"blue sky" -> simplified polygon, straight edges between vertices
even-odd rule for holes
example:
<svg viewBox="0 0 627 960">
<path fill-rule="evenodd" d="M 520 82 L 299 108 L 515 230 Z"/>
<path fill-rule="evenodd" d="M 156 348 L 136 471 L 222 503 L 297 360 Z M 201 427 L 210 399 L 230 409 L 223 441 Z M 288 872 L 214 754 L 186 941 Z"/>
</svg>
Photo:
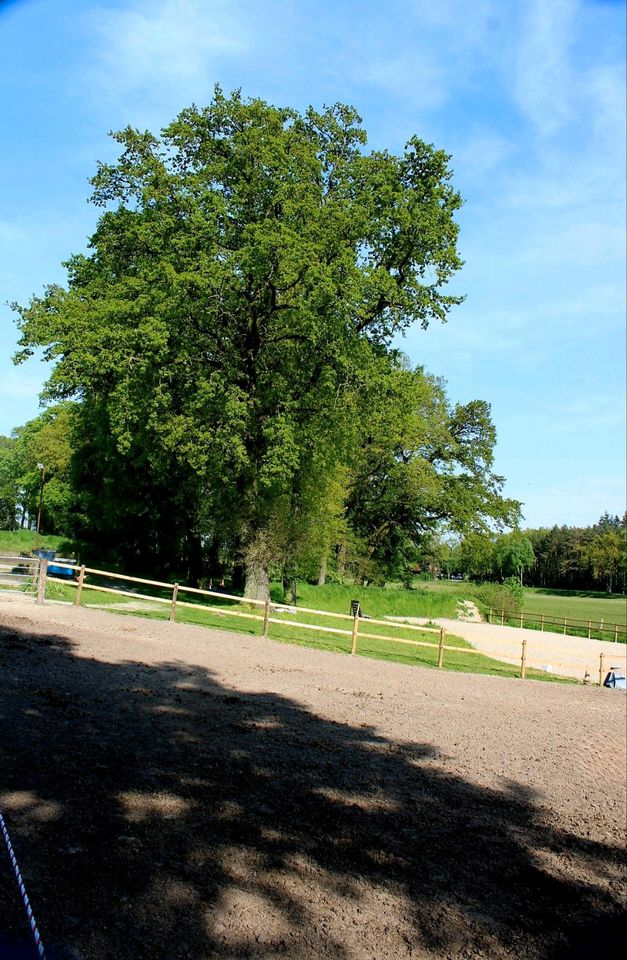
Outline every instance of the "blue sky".
<svg viewBox="0 0 627 960">
<path fill-rule="evenodd" d="M 465 265 L 452 287 L 467 298 L 445 325 L 410 332 L 402 344 L 411 359 L 446 379 L 453 400 L 488 399 L 498 433 L 495 468 L 507 478 L 506 493 L 523 501 L 526 526 L 593 523 L 604 510 L 621 514 L 625 508 L 625 8 L 623 0 L 393 0 L 310 0 L 107 0 L 97 3 L 75 0 L 0 0 L 0 68 L 2 149 L 0 153 L 0 434 L 36 415 L 45 366 L 37 358 L 16 369 L 10 359 L 16 347 L 16 328 L 7 301 L 24 302 L 47 283 L 65 281 L 61 260 L 83 248 L 98 214 L 86 201 L 96 162 L 116 156 L 106 132 L 128 124 L 157 130 L 191 102 L 207 103 L 214 83 L 280 104 L 301 107 L 339 101 L 355 104 L 363 117 L 371 146 L 399 151 L 413 133 L 451 153 L 456 185 L 464 197 L 460 246 Z"/>
</svg>

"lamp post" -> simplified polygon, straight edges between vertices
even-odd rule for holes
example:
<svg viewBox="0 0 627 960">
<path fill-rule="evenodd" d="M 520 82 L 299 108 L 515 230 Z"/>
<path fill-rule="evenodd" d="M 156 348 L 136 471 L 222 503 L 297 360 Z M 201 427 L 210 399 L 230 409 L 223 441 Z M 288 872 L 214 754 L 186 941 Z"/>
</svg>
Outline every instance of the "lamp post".
<svg viewBox="0 0 627 960">
<path fill-rule="evenodd" d="M 35 550 L 39 549 L 41 516 L 43 499 L 44 482 L 45 478 L 46 468 L 43 463 L 38 463 L 37 466 L 40 471 L 40 484 L 39 501 L 37 517 L 36 534 L 36 543 Z"/>
</svg>

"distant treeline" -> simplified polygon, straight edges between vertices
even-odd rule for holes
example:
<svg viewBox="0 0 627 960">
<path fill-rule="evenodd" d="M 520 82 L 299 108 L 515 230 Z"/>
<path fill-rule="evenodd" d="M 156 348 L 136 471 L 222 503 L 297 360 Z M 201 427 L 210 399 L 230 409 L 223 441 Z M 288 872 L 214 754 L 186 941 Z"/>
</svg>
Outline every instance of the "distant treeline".
<svg viewBox="0 0 627 960">
<path fill-rule="evenodd" d="M 588 527 L 577 527 L 557 526 L 524 531 L 533 546 L 535 561 L 527 576 L 528 585 L 575 590 L 604 589 L 610 592 L 625 592 L 627 567 L 627 513 L 621 518 L 605 513 L 595 525 Z"/>
<path fill-rule="evenodd" d="M 625 592 L 627 573 L 627 513 L 621 518 L 605 512 L 595 525 L 583 527 L 554 526 L 550 528 L 529 529 L 493 536 L 470 534 L 457 544 L 443 546 L 439 560 L 446 573 L 460 573 L 472 579 L 487 580 L 501 580 L 514 575 L 527 585 L 556 589 Z"/>
</svg>

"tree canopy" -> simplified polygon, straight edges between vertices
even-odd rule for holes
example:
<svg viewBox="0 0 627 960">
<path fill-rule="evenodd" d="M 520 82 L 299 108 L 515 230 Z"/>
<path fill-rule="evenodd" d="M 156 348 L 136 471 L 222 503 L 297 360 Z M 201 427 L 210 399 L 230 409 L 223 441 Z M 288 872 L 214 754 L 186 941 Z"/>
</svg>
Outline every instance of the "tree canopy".
<svg viewBox="0 0 627 960">
<path fill-rule="evenodd" d="M 465 529 L 480 518 L 508 519 L 516 505 L 500 500 L 500 478 L 490 475 L 494 434 L 487 405 L 478 401 L 450 409 L 441 386 L 422 372 L 406 371 L 391 341 L 410 326 L 444 319 L 460 298 L 446 292 L 446 284 L 460 267 L 455 216 L 461 204 L 444 153 L 412 136 L 400 157 L 385 151 L 366 151 L 366 134 L 354 109 L 343 105 L 301 113 L 216 90 L 209 107 L 186 109 L 158 135 L 129 128 L 113 136 L 122 149 L 117 163 L 100 165 L 93 181 L 93 201 L 102 211 L 87 253 L 69 258 L 67 287 L 51 286 L 17 311 L 21 333 L 19 361 L 40 347 L 55 364 L 46 390 L 47 399 L 79 401 L 74 433 L 79 533 L 88 543 L 99 541 L 142 566 L 183 564 L 192 579 L 221 555 L 232 558 L 251 595 L 264 596 L 272 564 L 297 565 L 323 559 L 349 529 L 383 567 L 398 551 L 408 561 L 407 545 L 444 518 Z M 389 402 L 406 405 L 408 411 L 396 420 Z"/>
<path fill-rule="evenodd" d="M 523 576 L 529 586 L 577 590 L 605 590 L 610 593 L 617 589 L 625 593 L 627 570 L 627 513 L 623 517 L 611 516 L 606 511 L 596 524 L 586 527 L 554 526 L 550 528 L 515 530 L 509 534 L 495 535 L 470 534 L 465 536 L 454 550 L 453 569 L 476 579 L 501 579 L 510 575 Z"/>
</svg>

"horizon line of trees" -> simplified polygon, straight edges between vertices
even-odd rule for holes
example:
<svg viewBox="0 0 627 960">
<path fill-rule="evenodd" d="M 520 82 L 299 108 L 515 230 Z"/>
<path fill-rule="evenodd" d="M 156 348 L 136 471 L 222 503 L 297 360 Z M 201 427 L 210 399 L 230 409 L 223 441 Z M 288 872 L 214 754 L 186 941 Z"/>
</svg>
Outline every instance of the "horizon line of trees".
<svg viewBox="0 0 627 960">
<path fill-rule="evenodd" d="M 383 446 L 374 446 L 372 442 L 361 450 L 350 478 L 345 470 L 337 480 L 333 500 L 299 524 L 293 522 L 290 530 L 296 549 L 287 558 L 276 553 L 272 565 L 272 575 L 283 578 L 287 586 L 298 577 L 322 584 L 327 580 L 356 580 L 362 583 L 404 582 L 408 587 L 419 575 L 461 575 L 474 581 L 503 582 L 515 577 L 522 585 L 571 590 L 601 590 L 625 593 L 627 576 L 627 512 L 621 517 L 605 512 L 594 525 L 513 529 L 509 531 L 487 530 L 487 524 L 462 532 L 467 518 L 449 508 L 449 516 L 441 517 L 448 497 L 457 504 L 460 492 L 446 472 L 440 473 L 431 456 L 432 501 L 430 507 L 410 483 L 427 480 L 425 448 L 419 460 L 400 456 L 398 446 L 387 445 L 387 468 L 382 467 Z M 194 579 L 183 552 L 166 556 L 140 549 L 134 560 L 127 550 L 129 538 L 116 545 L 112 531 L 100 530 L 89 540 L 91 491 L 81 487 L 82 470 L 72 433 L 82 424 L 77 403 L 55 404 L 5 438 L 0 435 L 0 529 L 34 528 L 42 490 L 40 465 L 45 464 L 42 504 L 42 532 L 63 535 L 88 557 L 107 560 L 138 571 L 183 574 Z M 201 562 L 195 580 L 221 576 L 232 577 L 235 557 L 228 540 L 218 544 L 208 538 L 200 548 Z M 438 412 L 440 419 L 448 409 L 441 385 L 421 371 L 418 380 L 422 390 L 435 388 L 442 405 Z M 384 406 L 385 422 L 378 438 L 390 442 L 390 405 Z M 422 428 L 432 431 L 443 422 L 437 419 Z M 406 423 L 416 426 L 416 410 Z M 458 535 L 452 540 L 449 532 L 457 526 Z M 394 418 L 403 434 L 403 425 L 395 413 Z M 286 518 L 278 516 L 277 524 L 286 523 Z M 493 513 L 500 501 L 492 502 Z M 458 419 L 463 408 L 455 408 Z M 416 381 L 415 370 L 408 379 Z"/>
<path fill-rule="evenodd" d="M 441 542 L 432 559 L 448 574 L 462 574 L 467 578 L 476 580 L 499 581 L 514 576 L 527 586 L 569 590 L 587 590 L 625 593 L 627 582 L 627 511 L 621 518 L 606 511 L 596 523 L 585 527 L 564 525 L 516 530 L 509 533 L 487 535 L 475 532 L 453 543 Z"/>
</svg>

